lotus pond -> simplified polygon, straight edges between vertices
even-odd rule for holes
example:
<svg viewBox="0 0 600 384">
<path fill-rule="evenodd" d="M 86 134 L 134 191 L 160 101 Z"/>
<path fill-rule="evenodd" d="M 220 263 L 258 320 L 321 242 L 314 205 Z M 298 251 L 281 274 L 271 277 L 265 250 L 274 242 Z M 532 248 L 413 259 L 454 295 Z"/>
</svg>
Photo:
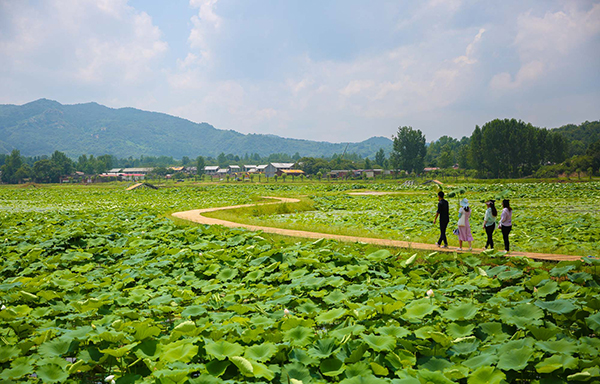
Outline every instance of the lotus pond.
<svg viewBox="0 0 600 384">
<path fill-rule="evenodd" d="M 259 196 L 307 194 L 337 204 L 347 197 L 336 195 L 355 186 L 276 186 L 212 186 L 124 192 L 121 188 L 84 188 L 64 187 L 33 189 L 0 188 L 0 305 L 0 380 L 4 383 L 21 382 L 44 383 L 239 383 L 243 382 L 310 383 L 542 383 L 597 382 L 600 377 L 600 298 L 598 258 L 583 258 L 579 261 L 545 264 L 521 258 L 408 252 L 324 241 L 279 242 L 251 232 L 204 226 L 179 226 L 162 215 L 169 211 L 251 202 Z M 431 192 L 419 186 L 409 190 L 412 199 L 432 200 L 419 192 Z M 394 190 L 395 185 L 381 185 L 382 190 Z M 569 199 L 586 199 L 574 193 Z"/>
</svg>

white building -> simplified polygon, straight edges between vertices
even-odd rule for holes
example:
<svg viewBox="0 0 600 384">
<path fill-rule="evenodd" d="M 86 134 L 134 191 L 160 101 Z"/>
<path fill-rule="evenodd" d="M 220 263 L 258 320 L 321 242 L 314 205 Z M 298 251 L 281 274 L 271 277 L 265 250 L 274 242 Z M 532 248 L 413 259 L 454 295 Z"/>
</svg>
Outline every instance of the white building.
<svg viewBox="0 0 600 384">
<path fill-rule="evenodd" d="M 212 175 L 216 175 L 219 168 L 218 166 L 205 166 L 204 169 L 204 174 L 212 176 Z"/>
<path fill-rule="evenodd" d="M 280 176 L 283 170 L 290 170 L 294 167 L 294 163 L 270 163 L 265 169 L 265 175 L 268 177 L 272 177 L 276 175 Z"/>
</svg>

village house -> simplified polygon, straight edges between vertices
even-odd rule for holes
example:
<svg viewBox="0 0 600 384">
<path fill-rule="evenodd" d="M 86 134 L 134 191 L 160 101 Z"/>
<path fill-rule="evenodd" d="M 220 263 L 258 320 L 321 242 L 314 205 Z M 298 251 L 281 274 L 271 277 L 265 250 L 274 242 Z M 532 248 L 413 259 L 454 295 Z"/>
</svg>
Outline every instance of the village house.
<svg viewBox="0 0 600 384">
<path fill-rule="evenodd" d="M 294 167 L 294 163 L 271 163 L 266 166 L 264 173 L 267 177 L 280 176 L 282 175 L 282 171 L 286 170 L 290 170 Z"/>
<path fill-rule="evenodd" d="M 205 166 L 204 169 L 204 174 L 211 176 L 216 175 L 219 168 L 218 166 Z"/>
<path fill-rule="evenodd" d="M 305 175 L 305 172 L 302 170 L 296 169 L 293 169 L 289 170 L 282 170 L 281 173 L 283 175 L 295 177 L 293 176 L 300 176 Z"/>
<path fill-rule="evenodd" d="M 259 173 L 265 174 L 265 171 L 268 166 L 269 165 L 258 165 L 256 168 L 256 172 Z"/>
<path fill-rule="evenodd" d="M 220 177 L 220 178 L 225 177 L 230 174 L 229 169 L 230 168 L 219 168 L 216 173 L 216 175 Z"/>
<path fill-rule="evenodd" d="M 139 167 L 137 168 L 125 168 L 121 170 L 121 174 L 122 173 L 126 175 L 146 175 L 151 172 L 152 172 L 154 168 L 148 167 L 143 168 Z"/>
</svg>

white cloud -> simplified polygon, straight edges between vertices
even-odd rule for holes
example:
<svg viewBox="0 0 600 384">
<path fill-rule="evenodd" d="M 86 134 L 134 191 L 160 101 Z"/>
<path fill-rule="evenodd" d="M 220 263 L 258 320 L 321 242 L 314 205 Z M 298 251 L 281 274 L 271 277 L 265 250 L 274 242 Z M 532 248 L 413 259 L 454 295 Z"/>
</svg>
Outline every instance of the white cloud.
<svg viewBox="0 0 600 384">
<path fill-rule="evenodd" d="M 539 61 L 532 61 L 522 66 L 513 80 L 512 76 L 507 72 L 505 72 L 495 75 L 490 82 L 490 87 L 494 90 L 500 91 L 517 89 L 530 84 L 544 75 L 545 65 Z"/>
<path fill-rule="evenodd" d="M 504 91 L 522 89 L 542 81 L 547 82 L 549 76 L 554 76 L 557 71 L 563 71 L 573 67 L 574 52 L 585 46 L 593 39 L 600 35 L 600 4 L 596 3 L 587 11 L 579 9 L 575 2 L 565 3 L 565 8 L 556 12 L 546 12 L 543 17 L 536 16 L 529 11 L 518 16 L 517 23 L 518 31 L 513 42 L 520 60 L 520 68 L 514 77 L 508 72 L 502 72 L 495 75 L 490 82 L 490 88 L 497 91 Z M 597 51 L 594 58 L 598 61 L 599 56 Z"/>
<path fill-rule="evenodd" d="M 518 32 L 514 41 L 523 62 L 537 60 L 542 56 L 550 58 L 564 55 L 581 45 L 600 33 L 600 3 L 595 4 L 587 11 L 582 11 L 576 7 L 576 2 L 568 3 L 565 9 L 554 13 L 548 12 L 542 17 L 538 17 L 529 12 L 518 16 Z"/>
<path fill-rule="evenodd" d="M 473 57 L 475 52 L 476 44 L 479 43 L 485 30 L 485 29 L 481 28 L 475 37 L 473 41 L 467 46 L 466 50 L 465 55 L 459 57 L 454 59 L 454 62 L 457 63 L 469 65 L 477 62 L 477 59 Z"/>
<path fill-rule="evenodd" d="M 153 24 L 150 16 L 131 7 L 124 0 L 82 1 L 68 1 L 54 0 L 43 3 L 38 7 L 23 2 L 17 6 L 13 4 L 1 4 L 11 12 L 10 23 L 0 28 L 0 49 L 0 56 L 5 67 L 11 68 L 11 76 L 21 77 L 19 81 L 25 84 L 29 81 L 28 77 L 42 77 L 47 84 L 71 82 L 84 84 L 89 83 L 101 84 L 140 83 L 151 74 L 151 65 L 167 51 L 168 45 L 162 38 L 162 32 Z"/>
<path fill-rule="evenodd" d="M 190 6 L 194 8 L 199 8 L 197 15 L 193 16 L 191 20 L 193 25 L 188 38 L 188 41 L 192 49 L 197 49 L 203 63 L 207 63 L 211 61 L 212 57 L 212 53 L 210 45 L 210 37 L 220 29 L 222 22 L 222 18 L 217 15 L 214 10 L 218 1 L 219 0 L 190 0 Z"/>
<path fill-rule="evenodd" d="M 361 93 L 361 92 L 370 88 L 374 85 L 374 82 L 369 80 L 353 80 L 348 83 L 349 84 L 340 91 L 341 96 L 349 97 Z"/>
</svg>

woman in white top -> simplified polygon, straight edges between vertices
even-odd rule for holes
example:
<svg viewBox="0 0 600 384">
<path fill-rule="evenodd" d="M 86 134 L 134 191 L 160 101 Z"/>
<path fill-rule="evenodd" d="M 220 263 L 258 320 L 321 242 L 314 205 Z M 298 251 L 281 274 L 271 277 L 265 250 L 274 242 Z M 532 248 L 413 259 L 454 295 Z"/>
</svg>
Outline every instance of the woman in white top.
<svg viewBox="0 0 600 384">
<path fill-rule="evenodd" d="M 512 228 L 512 209 L 510 206 L 509 200 L 505 198 L 502 202 L 503 209 L 501 215 L 500 221 L 498 226 L 501 230 L 503 235 L 505 249 L 506 253 L 510 251 L 509 246 L 509 234 Z"/>
</svg>

